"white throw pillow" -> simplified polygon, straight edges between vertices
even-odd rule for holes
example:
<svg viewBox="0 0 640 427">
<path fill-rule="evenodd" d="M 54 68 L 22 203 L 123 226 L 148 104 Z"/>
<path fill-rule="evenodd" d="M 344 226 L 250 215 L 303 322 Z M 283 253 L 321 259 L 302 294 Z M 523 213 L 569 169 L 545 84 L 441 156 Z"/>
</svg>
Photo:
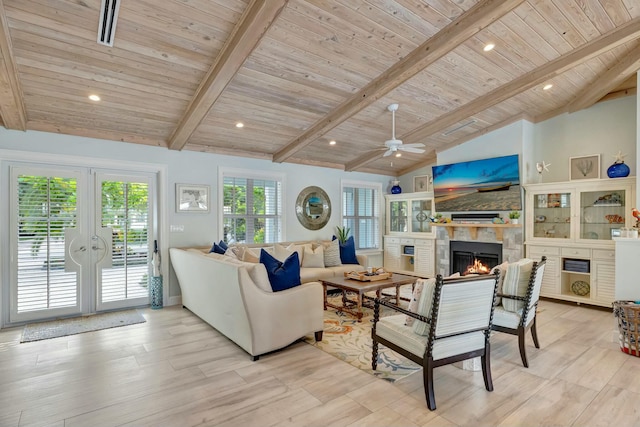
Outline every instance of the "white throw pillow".
<svg viewBox="0 0 640 427">
<path fill-rule="evenodd" d="M 294 252 L 298 252 L 298 258 L 301 266 L 303 260 L 304 252 L 304 246 L 300 245 L 291 244 L 285 248 L 283 245 L 276 243 L 274 245 L 274 251 L 273 256 L 279 261 L 283 262 Z"/>
<path fill-rule="evenodd" d="M 272 289 L 266 269 L 264 265 L 265 264 L 257 263 L 255 265 L 247 266 L 245 267 L 250 277 L 257 287 L 266 292 L 273 293 Z"/>
<path fill-rule="evenodd" d="M 412 312 L 417 312 L 418 306 L 423 288 L 424 284 L 428 280 L 436 280 L 434 279 L 418 279 L 415 283 L 411 300 L 408 306 L 408 310 Z M 416 319 L 410 316 L 406 316 L 405 325 L 409 326 L 413 325 Z M 460 273 L 457 272 L 447 277 L 452 278 L 460 277 Z"/>
<path fill-rule="evenodd" d="M 339 242 L 337 239 L 330 242 L 328 246 L 324 250 L 324 266 L 327 267 L 339 266 L 342 265 L 340 254 Z"/>
<path fill-rule="evenodd" d="M 415 312 L 423 316 L 428 317 L 430 316 L 431 312 L 436 284 L 436 278 L 432 278 L 423 281 L 423 285 L 419 300 Z M 430 330 L 430 324 L 420 321 L 414 321 L 413 328 L 414 333 L 421 335 L 428 335 Z"/>
<path fill-rule="evenodd" d="M 509 264 L 507 269 L 502 287 L 502 293 L 506 295 L 525 296 L 529 281 L 533 265 L 533 260 L 525 258 Z M 516 312 L 524 307 L 524 302 L 507 298 L 503 298 L 502 305 L 505 310 L 511 312 Z"/>
<path fill-rule="evenodd" d="M 319 246 L 314 249 L 311 248 L 311 246 L 305 246 L 304 251 L 304 255 L 302 263 L 302 267 L 315 268 L 324 268 L 324 250 L 323 246 Z"/>
<path fill-rule="evenodd" d="M 497 293 L 503 293 L 503 285 L 507 270 L 509 263 L 506 261 L 496 266 L 491 269 L 490 274 L 495 274 L 496 271 L 500 271 L 500 274 L 497 285 Z M 501 302 L 501 298 L 497 296 L 496 301 L 496 305 L 499 305 Z"/>
</svg>

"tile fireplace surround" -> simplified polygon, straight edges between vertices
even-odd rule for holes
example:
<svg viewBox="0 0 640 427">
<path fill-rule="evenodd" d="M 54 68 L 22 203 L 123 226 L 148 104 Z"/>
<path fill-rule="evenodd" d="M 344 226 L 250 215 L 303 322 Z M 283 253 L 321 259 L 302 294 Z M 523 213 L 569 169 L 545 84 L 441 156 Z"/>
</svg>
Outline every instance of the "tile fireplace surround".
<svg viewBox="0 0 640 427">
<path fill-rule="evenodd" d="M 498 243 L 502 244 L 502 261 L 514 262 L 524 257 L 523 236 L 523 227 L 517 227 L 505 228 L 503 231 L 502 241 L 497 241 L 494 229 L 490 228 L 483 228 L 479 225 L 476 239 L 471 239 L 470 228 L 455 228 L 454 239 L 451 239 L 447 230 L 443 227 L 436 227 L 436 274 L 440 274 L 445 277 L 449 275 L 450 267 L 450 259 L 449 248 L 451 240 L 460 241 L 472 241 L 494 243 Z"/>
</svg>

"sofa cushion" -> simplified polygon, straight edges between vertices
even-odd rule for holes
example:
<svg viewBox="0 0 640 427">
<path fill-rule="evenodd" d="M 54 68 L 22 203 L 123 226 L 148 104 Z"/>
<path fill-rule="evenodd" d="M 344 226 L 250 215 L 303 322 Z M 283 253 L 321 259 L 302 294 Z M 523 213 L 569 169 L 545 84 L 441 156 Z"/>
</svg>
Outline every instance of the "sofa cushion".
<svg viewBox="0 0 640 427">
<path fill-rule="evenodd" d="M 264 250 L 261 250 L 260 257 L 260 262 L 265 265 L 271 287 L 274 292 L 281 291 L 301 285 L 300 274 L 300 266 L 298 253 L 294 252 L 282 262 L 271 255 Z"/>
<path fill-rule="evenodd" d="M 533 266 L 533 260 L 525 258 L 509 264 L 506 272 L 504 281 L 502 286 L 503 294 L 507 295 L 524 296 L 528 286 L 529 280 Z M 516 312 L 524 307 L 524 302 L 506 298 L 502 298 L 502 305 L 506 311 L 512 312 Z"/>
<path fill-rule="evenodd" d="M 317 246 L 314 250 L 310 245 L 304 247 L 304 255 L 302 259 L 302 267 L 311 268 L 324 268 L 324 246 Z"/>
<path fill-rule="evenodd" d="M 300 270 L 300 278 L 302 283 L 305 283 L 317 281 L 324 279 L 330 279 L 336 276 L 333 270 L 329 268 L 302 267 Z"/>
<path fill-rule="evenodd" d="M 324 263 L 325 267 L 329 267 L 338 266 L 342 264 L 340 256 L 340 249 L 338 240 L 332 240 L 324 249 Z"/>
<path fill-rule="evenodd" d="M 356 256 L 355 246 L 355 242 L 353 236 L 351 236 L 343 243 L 339 243 L 339 248 L 341 263 L 344 264 L 359 264 Z M 333 241 L 337 239 L 334 234 Z"/>
<path fill-rule="evenodd" d="M 422 284 L 421 289 L 419 292 L 419 299 L 413 310 L 410 307 L 409 310 L 426 317 L 430 317 L 433 299 L 436 282 L 436 278 L 431 278 L 429 279 L 424 279 L 417 281 L 416 288 L 418 288 L 419 282 Z M 413 323 L 413 331 L 420 335 L 428 335 L 431 326 L 425 322 L 419 321 L 412 317 Z"/>
<path fill-rule="evenodd" d="M 273 292 L 270 282 L 269 277 L 264 264 L 260 263 L 244 265 L 251 279 L 257 287 L 266 292 Z"/>
</svg>

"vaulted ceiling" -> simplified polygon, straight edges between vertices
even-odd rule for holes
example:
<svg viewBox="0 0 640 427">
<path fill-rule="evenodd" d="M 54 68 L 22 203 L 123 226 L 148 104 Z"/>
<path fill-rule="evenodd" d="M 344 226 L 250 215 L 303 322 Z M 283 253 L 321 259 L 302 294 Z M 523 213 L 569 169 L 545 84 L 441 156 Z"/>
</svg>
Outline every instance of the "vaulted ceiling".
<svg viewBox="0 0 640 427">
<path fill-rule="evenodd" d="M 522 118 L 535 122 L 588 107 L 602 99 L 635 94 L 635 73 L 640 67 L 640 0 L 182 0 L 120 0 L 113 47 L 96 43 L 101 9 L 101 0 L 0 0 L 0 124 L 9 129 L 47 131 L 165 147 L 172 150 L 191 150 L 399 176 L 433 162 L 437 153 Z M 386 106 L 397 102 L 396 137 L 406 143 L 424 143 L 425 153 L 383 157 L 385 141 L 391 138 L 391 115 Z M 89 100 L 90 93 L 101 96 L 99 103 Z M 496 48 L 487 52 L 482 49 L 491 42 Z"/>
</svg>

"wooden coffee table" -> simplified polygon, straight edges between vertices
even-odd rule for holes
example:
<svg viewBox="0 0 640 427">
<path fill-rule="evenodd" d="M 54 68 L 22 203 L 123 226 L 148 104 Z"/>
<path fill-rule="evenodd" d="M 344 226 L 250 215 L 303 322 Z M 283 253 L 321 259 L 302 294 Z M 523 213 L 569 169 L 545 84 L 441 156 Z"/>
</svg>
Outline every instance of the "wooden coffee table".
<svg viewBox="0 0 640 427">
<path fill-rule="evenodd" d="M 337 277 L 320 280 L 324 289 L 324 309 L 331 307 L 353 315 L 360 323 L 363 316 L 363 299 L 367 292 L 376 291 L 376 297 L 380 298 L 382 294 L 383 289 L 394 287 L 396 304 L 399 304 L 400 298 L 400 286 L 408 284 L 414 284 L 419 277 L 405 275 L 393 273 L 392 277 L 384 280 L 370 281 L 361 281 L 344 277 Z M 327 301 L 327 289 L 328 285 L 342 290 L 342 306 L 332 304 Z M 357 301 L 347 299 L 347 292 L 352 292 L 357 294 Z M 355 306 L 355 309 L 349 308 Z"/>
</svg>

